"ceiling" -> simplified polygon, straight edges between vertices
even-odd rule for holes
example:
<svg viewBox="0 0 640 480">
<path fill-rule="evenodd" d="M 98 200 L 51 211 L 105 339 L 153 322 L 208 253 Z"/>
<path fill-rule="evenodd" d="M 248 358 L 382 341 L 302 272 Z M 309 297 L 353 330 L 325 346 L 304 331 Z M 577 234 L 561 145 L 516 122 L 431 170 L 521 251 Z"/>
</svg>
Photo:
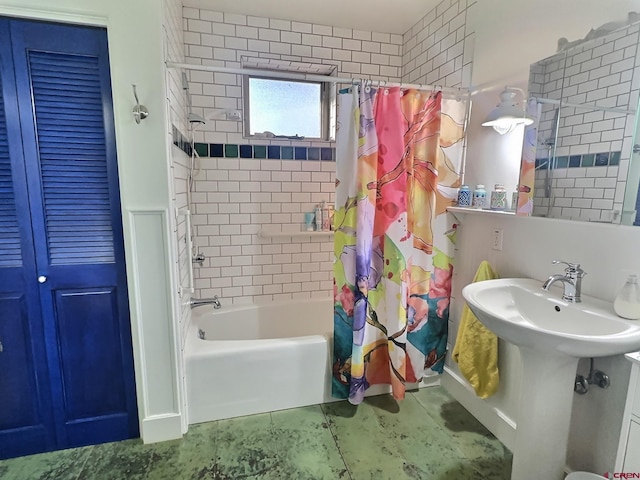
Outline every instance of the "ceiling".
<svg viewBox="0 0 640 480">
<path fill-rule="evenodd" d="M 391 2 L 387 0 L 369 0 L 365 2 L 346 0 L 183 0 L 183 6 L 224 12 L 291 20 L 310 23 L 378 32 L 404 34 L 419 20 L 438 4 L 442 0 L 395 0 Z"/>
</svg>

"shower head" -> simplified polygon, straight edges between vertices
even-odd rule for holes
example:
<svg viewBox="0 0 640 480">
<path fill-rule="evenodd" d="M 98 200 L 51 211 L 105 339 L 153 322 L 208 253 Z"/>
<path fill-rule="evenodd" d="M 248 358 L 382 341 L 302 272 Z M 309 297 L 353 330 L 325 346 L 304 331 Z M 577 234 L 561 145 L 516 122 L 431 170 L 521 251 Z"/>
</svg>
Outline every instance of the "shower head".
<svg viewBox="0 0 640 480">
<path fill-rule="evenodd" d="M 188 115 L 188 119 L 189 123 L 194 124 L 206 124 L 205 119 L 198 115 L 194 113 L 189 113 Z"/>
<path fill-rule="evenodd" d="M 189 86 L 187 76 L 185 72 L 182 72 L 182 87 L 185 92 L 186 100 L 186 104 L 188 113 L 187 120 L 192 126 L 201 125 L 206 123 L 204 118 L 196 114 L 191 111 L 192 106 L 191 103 L 191 96 L 189 90 Z"/>
<path fill-rule="evenodd" d="M 209 112 L 205 117 L 206 120 L 215 120 L 213 119 L 221 120 L 240 121 L 242 120 L 242 116 L 240 111 L 236 109 L 219 109 Z"/>
</svg>

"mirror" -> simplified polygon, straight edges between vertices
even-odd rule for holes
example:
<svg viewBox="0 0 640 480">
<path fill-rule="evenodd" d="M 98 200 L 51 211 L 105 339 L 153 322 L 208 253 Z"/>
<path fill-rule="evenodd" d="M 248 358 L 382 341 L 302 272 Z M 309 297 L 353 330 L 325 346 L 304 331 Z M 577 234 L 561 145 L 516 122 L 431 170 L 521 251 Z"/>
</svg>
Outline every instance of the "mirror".
<svg viewBox="0 0 640 480">
<path fill-rule="evenodd" d="M 571 42 L 561 38 L 558 43 L 559 53 L 530 65 L 529 96 L 538 98 L 540 113 L 537 135 L 536 164 L 536 180 L 534 188 L 534 215 L 577 220 L 640 225 L 637 202 L 640 176 L 640 155 L 634 151 L 634 143 L 640 143 L 640 136 L 635 142 L 640 82 L 640 52 L 639 43 L 640 25 L 636 13 L 630 13 L 627 22 L 612 22 L 589 32 L 584 39 Z"/>
</svg>

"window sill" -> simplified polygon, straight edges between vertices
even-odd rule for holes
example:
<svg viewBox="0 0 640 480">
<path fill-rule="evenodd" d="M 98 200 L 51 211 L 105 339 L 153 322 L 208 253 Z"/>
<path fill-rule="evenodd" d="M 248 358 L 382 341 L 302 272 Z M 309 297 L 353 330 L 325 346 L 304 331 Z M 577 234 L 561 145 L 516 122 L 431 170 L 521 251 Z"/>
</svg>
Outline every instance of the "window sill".
<svg viewBox="0 0 640 480">
<path fill-rule="evenodd" d="M 297 138 L 293 136 L 290 137 L 286 136 L 271 136 L 251 135 L 247 135 L 243 134 L 242 137 L 245 140 L 249 142 L 257 141 L 262 142 L 291 142 L 291 144 L 298 142 L 329 143 L 336 142 L 335 138 L 304 137 L 299 137 Z"/>
</svg>

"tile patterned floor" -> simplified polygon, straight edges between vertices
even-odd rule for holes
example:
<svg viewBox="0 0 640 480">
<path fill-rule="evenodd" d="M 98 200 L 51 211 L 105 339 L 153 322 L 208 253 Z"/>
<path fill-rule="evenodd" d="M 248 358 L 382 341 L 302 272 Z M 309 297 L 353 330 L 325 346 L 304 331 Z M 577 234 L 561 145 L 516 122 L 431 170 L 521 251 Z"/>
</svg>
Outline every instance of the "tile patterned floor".
<svg viewBox="0 0 640 480">
<path fill-rule="evenodd" d="M 494 480 L 509 479 L 512 456 L 508 450 L 440 387 L 431 387 L 408 393 L 404 401 L 397 402 L 387 395 L 367 398 L 359 407 L 340 402 L 224 420 L 191 426 L 187 435 L 180 440 L 144 445 L 137 439 L 0 461 L 0 479 L 5 480 L 94 480 L 132 480 L 136 479 L 171 480 L 213 479 L 218 480 L 262 479 L 275 480 L 387 480 Z"/>
</svg>

